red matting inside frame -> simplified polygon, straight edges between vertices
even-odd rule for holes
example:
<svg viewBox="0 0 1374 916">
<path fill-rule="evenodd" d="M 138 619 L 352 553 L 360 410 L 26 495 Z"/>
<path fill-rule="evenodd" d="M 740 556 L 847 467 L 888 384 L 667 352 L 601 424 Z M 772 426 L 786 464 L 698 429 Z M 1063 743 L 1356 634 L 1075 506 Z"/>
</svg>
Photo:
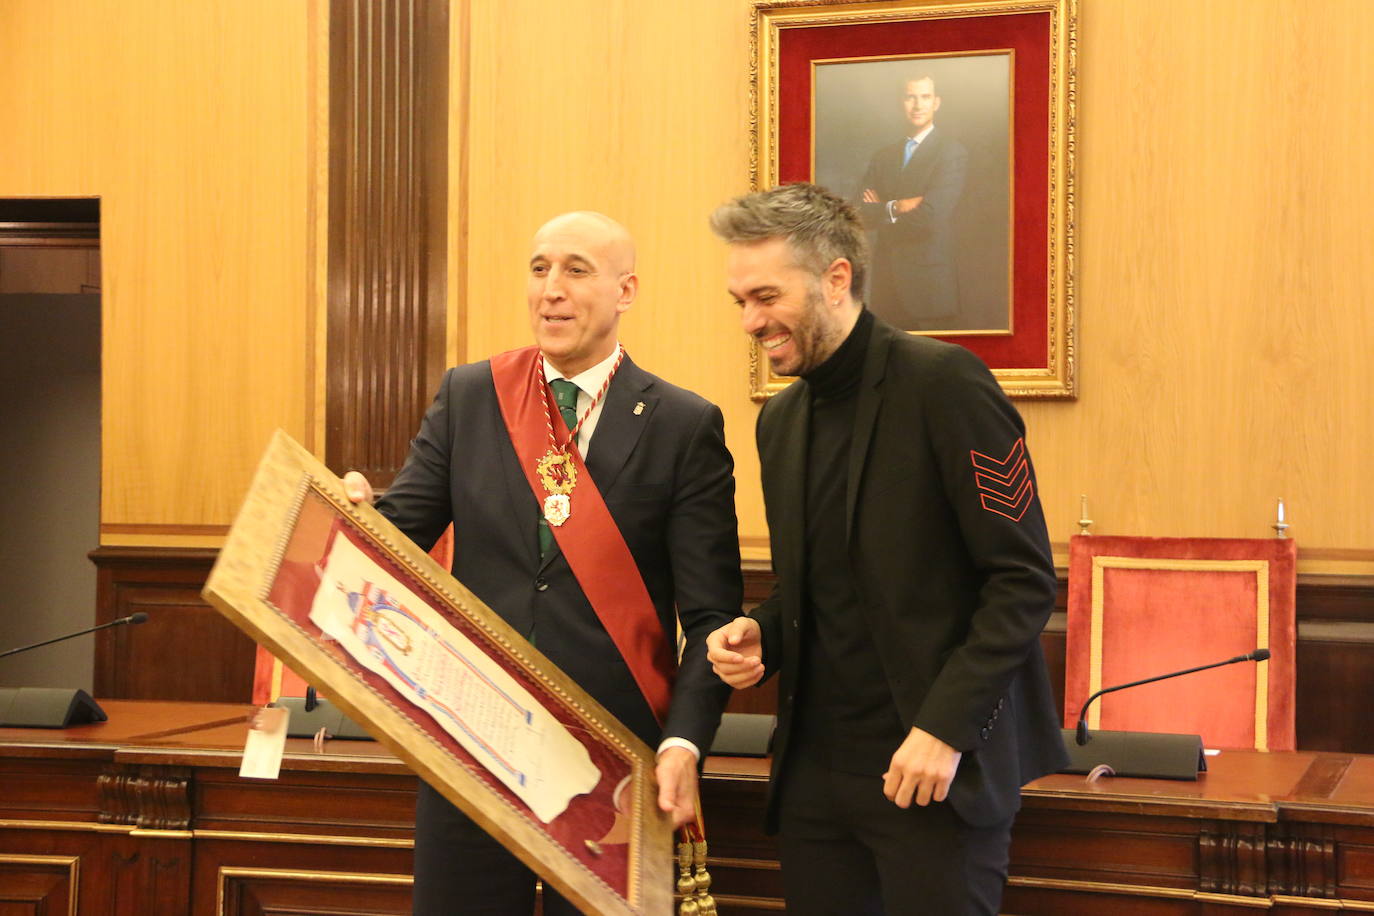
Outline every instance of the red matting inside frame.
<svg viewBox="0 0 1374 916">
<path fill-rule="evenodd" d="M 946 54 L 1014 49 L 1014 125 L 1012 160 L 1014 164 L 1012 305 L 1014 334 L 1007 336 L 937 335 L 967 347 L 993 368 L 1039 368 L 1048 365 L 1048 313 L 1049 91 L 1050 84 L 1049 13 L 1027 13 L 846 25 L 781 30 L 778 40 L 778 182 L 811 181 L 812 61 L 839 58 L 887 58 L 921 54 Z"/>
<path fill-rule="evenodd" d="M 428 585 L 372 545 L 369 539 L 313 490 L 308 490 L 267 600 L 272 607 L 317 641 L 318 645 L 450 753 L 469 772 L 623 898 L 628 896 L 628 844 L 601 843 L 602 854 L 594 855 L 584 841 L 601 841 L 615 822 L 613 791 L 632 771 L 632 765 L 617 750 L 601 740 L 540 683 L 519 668 L 505 663 L 503 651 L 464 618 L 453 615 Z M 602 776 L 591 793 L 574 798 L 566 810 L 547 825 L 541 822 L 526 805 L 429 716 L 396 691 L 385 680 L 360 665 L 309 620 L 310 609 L 320 581 L 323 564 L 334 536 L 345 536 L 375 562 L 417 594 L 535 696 L 541 698 L 546 709 L 583 744 Z"/>
</svg>

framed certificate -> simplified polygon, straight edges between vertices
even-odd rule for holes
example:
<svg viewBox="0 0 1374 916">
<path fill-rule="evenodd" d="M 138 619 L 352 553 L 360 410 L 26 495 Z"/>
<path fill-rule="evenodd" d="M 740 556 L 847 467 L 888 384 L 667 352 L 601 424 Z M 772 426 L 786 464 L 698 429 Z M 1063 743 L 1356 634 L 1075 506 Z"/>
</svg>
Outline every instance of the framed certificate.
<svg viewBox="0 0 1374 916">
<path fill-rule="evenodd" d="M 590 913 L 669 914 L 673 903 L 672 827 L 655 802 L 654 753 L 371 506 L 350 503 L 338 478 L 280 430 L 271 442 L 204 590 L 206 600 L 329 696 L 376 738 L 571 901 Z"/>
</svg>

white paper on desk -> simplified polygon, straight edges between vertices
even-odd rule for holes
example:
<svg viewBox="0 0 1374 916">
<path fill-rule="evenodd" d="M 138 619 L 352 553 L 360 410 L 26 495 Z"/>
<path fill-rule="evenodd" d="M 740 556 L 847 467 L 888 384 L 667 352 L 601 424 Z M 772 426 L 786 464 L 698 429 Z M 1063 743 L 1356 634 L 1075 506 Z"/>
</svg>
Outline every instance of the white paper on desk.
<svg viewBox="0 0 1374 916">
<path fill-rule="evenodd" d="M 267 707 L 258 710 L 247 734 L 239 775 L 246 778 L 277 779 L 283 755 L 290 710 L 284 707 Z"/>
<path fill-rule="evenodd" d="M 346 536 L 335 537 L 311 609 L 310 620 L 362 665 L 387 681 L 394 689 L 425 712 L 514 793 L 546 824 L 562 813 L 573 797 L 590 791 L 601 778 L 585 747 L 509 674 L 406 587 L 367 558 Z"/>
</svg>

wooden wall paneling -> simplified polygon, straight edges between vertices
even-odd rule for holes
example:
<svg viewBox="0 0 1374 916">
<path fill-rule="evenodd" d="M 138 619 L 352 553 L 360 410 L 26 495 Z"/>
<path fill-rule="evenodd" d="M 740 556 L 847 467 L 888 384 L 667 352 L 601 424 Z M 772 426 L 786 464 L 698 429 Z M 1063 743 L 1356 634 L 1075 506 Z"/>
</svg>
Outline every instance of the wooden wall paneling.
<svg viewBox="0 0 1374 916">
<path fill-rule="evenodd" d="M 97 635 L 95 687 L 98 696 L 131 698 L 246 701 L 252 692 L 254 644 L 198 598 L 215 555 L 213 550 L 150 548 L 101 548 L 90 555 L 99 568 L 97 583 L 97 623 L 103 623 L 142 610 L 151 615 L 147 625 L 122 627 Z M 1364 701 L 1374 690 L 1374 580 L 1362 577 L 1305 577 L 1298 587 L 1297 736 L 1300 749 L 1374 753 L 1374 732 L 1367 727 Z M 1055 612 L 1040 639 L 1058 709 L 1062 709 L 1066 631 L 1066 581 L 1060 578 Z M 777 711 L 776 678 L 756 688 L 733 693 L 728 709 L 732 712 L 769 714 Z M 772 572 L 755 564 L 744 567 L 747 608 L 766 597 L 772 586 Z"/>
<path fill-rule="evenodd" d="M 102 501 L 103 543 L 180 536 L 181 526 L 224 526 L 233 515 L 264 442 L 277 426 L 303 436 L 306 427 L 305 202 L 310 178 L 306 145 L 306 4 L 281 4 L 257 0 L 176 5 L 173 15 L 161 0 L 90 0 L 69 8 L 35 0 L 5 3 L 5 28 L 0 31 L 0 81 L 25 88 L 0 97 L 0 121 L 6 125 L 6 154 L 0 162 L 0 196 L 100 196 L 107 271 L 103 308 Z"/>
<path fill-rule="evenodd" d="M 1374 58 L 1364 52 L 1374 7 L 1362 0 L 1081 0 L 1079 35 L 1079 367 L 1083 396 L 1073 404 L 1022 403 L 1051 530 L 1058 541 L 1072 533 L 1079 493 L 1089 493 L 1101 532 L 1244 536 L 1267 532 L 1275 497 L 1286 496 L 1305 572 L 1341 562 L 1373 570 L 1374 516 L 1348 508 L 1374 503 L 1374 479 L 1348 456 L 1374 453 L 1374 380 L 1365 353 L 1374 334 L 1374 273 L 1354 268 L 1374 246 L 1374 194 L 1363 163 L 1374 134 Z M 213 0 L 166 14 L 162 0 L 89 0 L 72 9 L 43 0 L 9 0 L 0 41 L 0 82 L 25 89 L 0 95 L 7 142 L 0 168 L 0 196 L 101 195 L 107 249 L 102 543 L 218 537 L 232 516 L 266 436 L 277 426 L 313 438 L 308 204 L 316 170 L 310 159 L 309 21 L 316 4 Z M 476 359 L 527 340 L 520 285 L 529 234 L 554 211 L 591 205 L 623 218 L 639 239 L 643 292 L 624 329 L 636 360 L 722 405 L 739 475 L 741 532 L 754 539 L 766 533 L 751 431 L 757 408 L 746 397 L 748 351 L 723 291 L 723 257 L 703 223 L 712 206 L 747 187 L 749 0 L 708 0 L 691 8 L 645 3 L 476 0 L 459 6 L 481 41 L 449 63 L 471 77 L 470 129 L 448 151 L 471 185 L 458 271 L 469 296 L 461 355 Z M 579 49 L 561 57 L 526 37 L 532 20 Z M 549 105 L 555 91 L 579 102 Z M 1270 103 L 1252 104 L 1261 82 Z"/>
<path fill-rule="evenodd" d="M 362 846 L 368 842 L 408 850 L 414 822 L 416 779 L 400 777 L 380 785 L 371 775 L 291 769 L 284 770 L 277 780 L 244 783 L 233 770 L 199 769 L 193 788 L 194 828 L 203 833 L 232 834 L 246 831 L 274 835 L 304 836 L 317 835 L 324 844 L 353 840 Z M 345 808 L 336 802 L 341 796 L 353 799 Z"/>
<path fill-rule="evenodd" d="M 190 911 L 190 835 L 159 837 L 134 837 L 126 833 L 85 830 L 51 830 L 26 825 L 24 829 L 0 830 L 0 913 L 32 913 L 36 916 L 135 914 L 142 916 L 186 916 Z"/>
<path fill-rule="evenodd" d="M 1348 509 L 1374 504 L 1374 479 L 1348 456 L 1374 452 L 1374 377 L 1365 354 L 1374 335 L 1374 272 L 1355 269 L 1374 248 L 1374 191 L 1363 162 L 1374 135 L 1374 59 L 1364 49 L 1374 25 L 1374 6 L 1360 0 L 1212 0 L 1079 0 L 1078 240 L 1081 398 L 1074 403 L 1021 403 L 1052 536 L 1062 543 L 1075 529 L 1079 494 L 1088 493 L 1102 533 L 1245 536 L 1267 535 L 1276 497 L 1286 497 L 1304 572 L 1337 562 L 1311 549 L 1353 549 L 1353 572 L 1374 573 L 1374 514 Z M 467 268 L 470 294 L 468 359 L 477 359 L 528 341 L 520 284 L 530 234 L 548 215 L 575 207 L 600 208 L 623 220 L 640 242 L 641 298 L 622 323 L 624 341 L 637 362 L 721 404 L 738 472 L 741 534 L 753 540 L 766 535 L 753 437 L 758 407 L 747 400 L 748 350 L 724 290 L 723 253 L 704 225 L 711 208 L 747 188 L 749 150 L 748 0 L 706 0 L 686 15 L 674 5 L 593 0 L 474 1 L 470 123 Z M 534 19 L 581 52 L 560 58 L 522 37 Z M 1272 108 L 1251 104 L 1258 80 L 1271 85 Z M 580 103 L 548 106 L 551 86 Z"/>
<path fill-rule="evenodd" d="M 228 916 L 268 916 L 279 913 L 339 914 L 343 916 L 406 916 L 411 912 L 410 875 L 358 874 L 315 869 L 288 869 L 222 866 L 217 877 L 216 912 Z"/>
<path fill-rule="evenodd" d="M 293 912 L 308 905 L 312 913 L 409 914 L 416 778 L 402 771 L 379 778 L 365 760 L 355 767 L 346 760 L 329 760 L 330 770 L 288 765 L 277 780 L 245 782 L 232 770 L 209 767 L 197 768 L 192 800 L 197 846 L 193 912 L 205 912 L 216 900 L 224 900 L 226 913 Z"/>
<path fill-rule="evenodd" d="M 388 484 L 404 460 L 408 444 L 434 391 L 446 360 L 449 28 L 448 5 L 444 0 L 379 0 L 373 3 L 331 2 L 330 53 L 329 203 L 326 461 L 334 471 L 361 470 L 380 488 Z"/>
<path fill-rule="evenodd" d="M 8 729 L 0 740 L 0 879 L 0 901 L 16 890 L 29 894 L 59 856 L 80 864 L 79 913 L 197 914 L 266 912 L 404 913 L 408 902 L 415 776 L 376 745 L 331 741 L 319 752 L 299 738 L 288 743 L 280 784 L 236 778 L 234 770 L 250 706 L 112 701 L 110 723 L 32 738 L 26 730 Z M 1205 782 L 1112 779 L 1088 787 L 1080 776 L 1048 776 L 1027 787 L 1013 837 L 1005 911 L 1029 916 L 1108 913 L 1197 914 L 1370 912 L 1374 899 L 1374 757 L 1343 754 L 1233 752 L 1216 758 Z M 767 781 L 766 761 L 710 758 L 702 780 L 703 803 L 710 823 L 713 888 L 722 914 L 782 910 L 776 839 L 760 832 Z M 43 780 L 54 770 L 67 774 L 66 790 L 53 793 Z"/>
<path fill-rule="evenodd" d="M 524 289 L 531 236 L 551 216 L 574 209 L 598 209 L 624 223 L 637 242 L 638 299 L 620 323 L 621 341 L 639 365 L 720 405 L 725 413 L 725 435 L 736 463 L 737 507 L 743 535 L 765 534 L 753 432 L 757 406 L 748 399 L 748 345 L 723 280 L 725 251 L 705 224 L 712 207 L 749 189 L 749 0 L 707 0 L 687 7 L 634 0 L 540 0 L 518 3 L 476 0 L 469 4 L 472 36 L 467 137 L 468 208 L 463 265 L 467 283 L 466 360 L 478 360 L 531 341 Z M 551 54 L 542 42 L 530 40 L 530 22 L 577 53 Z"/>
<path fill-rule="evenodd" d="M 1367 181 L 1363 150 L 1374 138 L 1373 60 L 1356 50 L 1374 27 L 1374 6 L 1354 0 L 1323 0 L 1314 6 L 1297 0 L 1217 0 L 1200 7 L 1185 0 L 1082 0 L 1079 36 L 1079 205 L 1080 401 L 1073 405 L 1022 403 L 1051 531 L 1058 541 L 1072 532 L 1080 493 L 1089 494 L 1098 533 L 1185 536 L 1264 536 L 1280 495 L 1286 499 L 1302 572 L 1317 572 L 1331 560 L 1310 554 L 1315 548 L 1360 550 L 1360 573 L 1374 568 L 1374 515 L 1349 508 L 1374 504 L 1374 482 L 1351 457 L 1374 448 L 1374 423 L 1368 410 L 1374 383 L 1366 354 L 1374 337 L 1373 275 L 1349 269 L 1374 249 L 1374 185 Z M 1267 106 L 1247 106 L 1258 72 L 1275 92 Z M 1160 142 L 1162 125 L 1179 145 Z M 1320 106 L 1304 101 L 1319 92 Z"/>
<path fill-rule="evenodd" d="M 73 911 L 79 896 L 78 874 L 80 855 L 47 855 L 7 853 L 0 846 L 0 905 L 5 913 L 29 913 L 39 916 L 66 914 Z"/>
<path fill-rule="evenodd" d="M 765 835 L 762 830 L 767 782 L 766 762 L 758 761 L 758 773 L 749 775 L 705 773 L 701 782 L 702 803 L 708 825 L 709 868 L 712 878 L 712 891 L 723 913 L 773 908 L 783 896 L 777 837 Z"/>
<path fill-rule="evenodd" d="M 95 693 L 99 697 L 138 699 L 172 699 L 246 703 L 251 697 L 256 644 L 200 598 L 200 592 L 217 552 L 197 549 L 103 547 L 89 554 L 97 567 L 97 623 L 104 623 L 142 611 L 150 617 L 144 624 L 118 627 L 97 634 L 94 674 Z"/>
<path fill-rule="evenodd" d="M 307 21 L 312 3 L 222 0 L 170 6 L 161 0 L 89 0 L 72 6 L 40 0 L 6 2 L 0 33 L 0 83 L 24 89 L 0 94 L 0 122 L 6 126 L 5 156 L 0 157 L 0 197 L 99 196 L 106 272 L 102 309 L 101 543 L 179 538 L 184 526 L 209 527 L 220 535 L 236 510 L 265 441 L 275 427 L 305 437 L 307 425 L 307 198 L 312 177 L 307 152 Z"/>
<path fill-rule="evenodd" d="M 111 835 L 107 862 L 110 902 L 104 911 L 94 907 L 83 907 L 82 914 L 105 912 L 114 914 L 137 913 L 142 916 L 178 916 L 195 912 L 191 907 L 193 850 L 192 835 L 185 831 L 135 834 Z"/>
</svg>

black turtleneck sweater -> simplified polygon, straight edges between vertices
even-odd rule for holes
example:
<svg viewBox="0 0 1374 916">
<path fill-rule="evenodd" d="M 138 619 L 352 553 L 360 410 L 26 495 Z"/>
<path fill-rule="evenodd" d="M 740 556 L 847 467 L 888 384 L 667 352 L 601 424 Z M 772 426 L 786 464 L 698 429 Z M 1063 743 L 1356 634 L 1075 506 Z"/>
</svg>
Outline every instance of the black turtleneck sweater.
<svg viewBox="0 0 1374 916">
<path fill-rule="evenodd" d="M 873 640 L 849 560 L 845 502 L 855 411 L 873 324 L 872 314 L 864 309 L 848 337 L 827 360 L 803 376 L 811 390 L 812 400 L 805 495 L 806 557 L 802 688 L 793 719 L 809 754 L 824 754 L 832 768 L 872 775 L 882 774 L 907 731 L 901 725 Z"/>
</svg>

